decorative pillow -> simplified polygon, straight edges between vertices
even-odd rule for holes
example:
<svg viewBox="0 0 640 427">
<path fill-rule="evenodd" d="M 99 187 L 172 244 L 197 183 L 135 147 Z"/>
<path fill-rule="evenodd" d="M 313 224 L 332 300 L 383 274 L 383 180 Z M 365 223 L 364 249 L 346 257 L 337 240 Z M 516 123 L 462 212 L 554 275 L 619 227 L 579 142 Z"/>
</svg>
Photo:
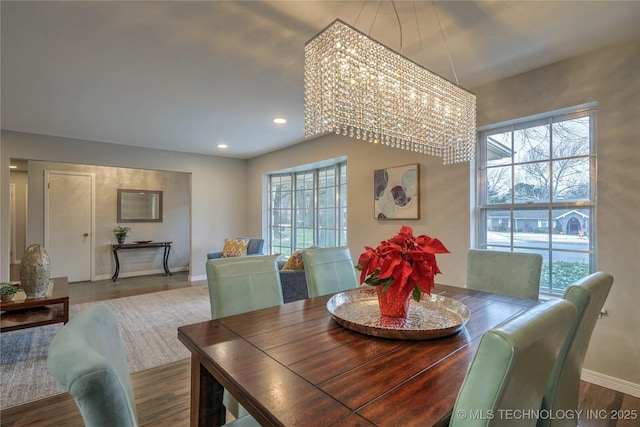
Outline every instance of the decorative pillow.
<svg viewBox="0 0 640 427">
<path fill-rule="evenodd" d="M 282 268 L 282 270 L 303 270 L 304 266 L 302 258 L 302 250 L 297 250 L 292 254 Z"/>
<path fill-rule="evenodd" d="M 225 241 L 223 249 L 222 258 L 243 256 L 247 256 L 247 247 L 250 239 L 225 239 Z"/>
</svg>

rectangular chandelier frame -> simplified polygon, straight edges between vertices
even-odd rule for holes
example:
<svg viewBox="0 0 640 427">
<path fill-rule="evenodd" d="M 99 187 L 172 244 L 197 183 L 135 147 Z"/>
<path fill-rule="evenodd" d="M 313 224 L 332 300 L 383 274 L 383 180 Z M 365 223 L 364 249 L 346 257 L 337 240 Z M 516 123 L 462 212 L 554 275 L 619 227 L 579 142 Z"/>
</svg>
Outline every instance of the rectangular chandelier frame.
<svg viewBox="0 0 640 427">
<path fill-rule="evenodd" d="M 332 132 L 391 147 L 442 157 L 445 164 L 469 161 L 475 157 L 476 134 L 476 98 L 474 94 L 423 67 L 340 20 L 337 19 L 305 44 L 304 94 L 305 100 L 305 137 L 311 137 Z"/>
</svg>

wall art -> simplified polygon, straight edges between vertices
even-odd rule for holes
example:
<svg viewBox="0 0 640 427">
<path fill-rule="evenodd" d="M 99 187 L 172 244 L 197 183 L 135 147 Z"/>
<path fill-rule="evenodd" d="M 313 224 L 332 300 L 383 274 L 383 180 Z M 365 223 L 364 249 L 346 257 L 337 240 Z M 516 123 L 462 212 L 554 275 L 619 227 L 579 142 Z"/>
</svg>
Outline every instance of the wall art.
<svg viewBox="0 0 640 427">
<path fill-rule="evenodd" d="M 407 165 L 387 168 L 374 171 L 374 217 L 378 219 L 419 219 L 420 210 L 419 189 L 419 164 L 411 164 Z"/>
</svg>

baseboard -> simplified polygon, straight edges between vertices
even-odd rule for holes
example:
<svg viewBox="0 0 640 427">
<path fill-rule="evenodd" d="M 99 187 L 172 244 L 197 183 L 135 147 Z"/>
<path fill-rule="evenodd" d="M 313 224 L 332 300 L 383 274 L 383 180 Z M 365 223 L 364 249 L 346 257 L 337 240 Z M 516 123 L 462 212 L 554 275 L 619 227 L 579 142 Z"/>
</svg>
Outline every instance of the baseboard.
<svg viewBox="0 0 640 427">
<path fill-rule="evenodd" d="M 156 269 L 152 270 L 141 271 L 121 273 L 118 276 L 119 280 L 121 278 L 142 276 L 149 275 L 161 274 L 165 274 L 164 269 Z M 183 267 L 171 267 L 170 270 L 172 273 L 184 271 L 189 271 L 188 265 Z M 112 275 L 98 275 L 93 278 L 93 281 L 97 281 L 111 279 Z"/>
<path fill-rule="evenodd" d="M 189 276 L 188 279 L 190 281 L 196 281 L 207 280 L 207 276 L 205 275 L 201 275 L 197 276 Z"/>
<path fill-rule="evenodd" d="M 640 384 L 631 383 L 631 382 L 592 371 L 583 369 L 581 375 L 581 380 L 591 383 L 613 390 L 635 397 L 640 398 Z"/>
</svg>

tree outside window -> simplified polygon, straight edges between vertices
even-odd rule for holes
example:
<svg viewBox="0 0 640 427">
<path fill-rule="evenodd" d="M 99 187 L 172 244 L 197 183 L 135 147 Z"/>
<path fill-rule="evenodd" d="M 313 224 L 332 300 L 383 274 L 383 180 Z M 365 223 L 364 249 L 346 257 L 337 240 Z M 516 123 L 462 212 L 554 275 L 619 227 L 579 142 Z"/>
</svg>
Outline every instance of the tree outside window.
<svg viewBox="0 0 640 427">
<path fill-rule="evenodd" d="M 481 132 L 477 174 L 478 184 L 478 247 L 496 250 L 540 253 L 544 258 L 541 282 L 541 292 L 562 293 L 567 286 L 595 270 L 595 143 L 594 138 L 595 108 L 560 114 L 550 114 L 535 120 L 523 120 L 509 125 L 486 129 Z"/>
<path fill-rule="evenodd" d="M 312 246 L 327 247 L 346 245 L 346 161 L 338 161 L 337 163 L 327 167 L 269 175 L 268 244 L 271 253 L 290 255 L 296 250 Z"/>
</svg>

